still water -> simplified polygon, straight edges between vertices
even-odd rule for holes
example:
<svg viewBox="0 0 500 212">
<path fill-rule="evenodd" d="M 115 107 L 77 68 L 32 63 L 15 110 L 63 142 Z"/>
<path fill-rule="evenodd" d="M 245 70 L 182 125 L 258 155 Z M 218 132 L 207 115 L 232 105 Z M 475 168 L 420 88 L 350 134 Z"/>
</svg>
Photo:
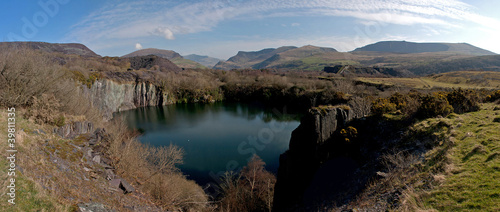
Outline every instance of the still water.
<svg viewBox="0 0 500 212">
<path fill-rule="evenodd" d="M 123 117 L 131 128 L 139 129 L 145 133 L 138 138 L 142 142 L 157 146 L 176 144 L 185 150 L 184 163 L 178 167 L 190 179 L 194 180 L 201 185 L 214 181 L 213 176 L 228 170 L 237 170 L 243 167 L 254 153 L 261 157 L 266 164 L 266 170 L 276 173 L 279 163 L 279 155 L 287 150 L 292 131 L 299 125 L 299 115 L 287 113 L 286 108 L 264 108 L 250 105 L 234 103 L 215 103 L 211 104 L 179 104 L 160 107 L 146 107 L 117 113 L 114 117 Z"/>
</svg>

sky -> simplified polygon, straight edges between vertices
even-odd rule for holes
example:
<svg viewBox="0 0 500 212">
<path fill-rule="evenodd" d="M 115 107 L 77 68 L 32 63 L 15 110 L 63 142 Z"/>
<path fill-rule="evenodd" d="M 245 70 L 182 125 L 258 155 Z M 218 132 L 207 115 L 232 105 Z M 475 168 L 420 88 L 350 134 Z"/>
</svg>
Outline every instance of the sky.
<svg viewBox="0 0 500 212">
<path fill-rule="evenodd" d="M 173 50 L 183 55 L 192 54 L 206 55 L 226 60 L 240 51 L 252 51 L 283 46 L 298 46 L 311 45 L 334 48 L 340 51 L 351 51 L 359 47 L 380 41 L 395 40 L 399 41 L 468 43 L 500 54 L 500 12 L 500 1 L 480 0 L 278 0 L 145 0 L 138 1 L 123 0 L 18 0 L 14 1 L 2 1 L 0 9 L 0 38 L 4 41 L 40 41 L 54 43 L 81 43 L 103 56 L 121 56 L 142 48 L 155 48 Z"/>
</svg>

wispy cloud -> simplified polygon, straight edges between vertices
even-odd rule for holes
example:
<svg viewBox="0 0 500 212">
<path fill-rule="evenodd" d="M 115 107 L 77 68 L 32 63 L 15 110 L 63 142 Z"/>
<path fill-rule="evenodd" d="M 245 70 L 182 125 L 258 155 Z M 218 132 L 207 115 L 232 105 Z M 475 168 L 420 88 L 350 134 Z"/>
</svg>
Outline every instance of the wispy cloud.
<svg viewBox="0 0 500 212">
<path fill-rule="evenodd" d="M 230 20 L 245 20 L 260 19 L 268 17 L 316 17 L 320 16 L 347 17 L 351 18 L 357 23 L 382 26 L 391 25 L 397 25 L 408 26 L 421 24 L 430 29 L 443 29 L 463 28 L 470 24 L 474 24 L 485 30 L 500 31 L 500 21 L 477 13 L 473 6 L 458 0 L 353 0 L 349 1 L 341 0 L 311 0 L 307 1 L 299 0 L 198 0 L 188 3 L 176 1 L 144 0 L 139 2 L 135 1 L 125 2 L 101 8 L 83 19 L 72 27 L 72 31 L 68 35 L 68 40 L 93 44 L 97 48 L 104 48 L 115 43 L 122 43 L 128 39 L 136 42 L 138 38 L 157 37 L 172 40 L 183 35 L 200 32 L 211 31 L 222 22 Z M 300 26 L 299 22 L 282 26 Z M 97 42 L 102 44 L 97 47 Z M 438 31 L 432 31 L 435 35 Z"/>
<path fill-rule="evenodd" d="M 223 0 L 210 0 L 177 4 L 171 1 L 146 0 L 146 1 L 122 3 L 111 7 L 105 7 L 88 16 L 82 21 L 74 26 L 74 31 L 69 35 L 81 40 L 89 40 L 107 38 L 130 38 L 154 35 L 161 36 L 167 39 L 174 39 L 176 34 L 194 33 L 213 29 L 219 23 L 224 20 L 258 18 L 269 16 L 319 16 L 317 15 L 351 17 L 369 23 L 374 21 L 381 23 L 405 25 L 422 24 L 429 24 L 455 26 L 462 21 L 470 21 L 485 25 L 498 24 L 497 20 L 482 16 L 473 12 L 473 7 L 460 1 L 454 0 L 396 0 L 392 1 L 382 0 L 353 0 L 349 1 L 335 0 L 312 0 L 308 1 L 296 0 L 249 0 L 245 1 Z"/>
</svg>

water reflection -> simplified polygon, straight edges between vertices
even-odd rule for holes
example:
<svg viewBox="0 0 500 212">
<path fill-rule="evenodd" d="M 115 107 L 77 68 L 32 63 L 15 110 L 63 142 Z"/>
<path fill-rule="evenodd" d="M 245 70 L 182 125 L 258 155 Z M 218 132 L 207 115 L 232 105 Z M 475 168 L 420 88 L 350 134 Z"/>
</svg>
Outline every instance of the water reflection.
<svg viewBox="0 0 500 212">
<path fill-rule="evenodd" d="M 180 166 L 181 170 L 199 183 L 204 184 L 210 181 L 208 174 L 210 171 L 217 172 L 226 170 L 228 162 L 235 161 L 241 166 L 245 165 L 247 159 L 251 157 L 252 152 L 256 152 L 267 164 L 266 169 L 277 172 L 279 155 L 287 149 L 291 133 L 298 125 L 300 117 L 293 114 L 288 114 L 285 108 L 264 108 L 234 103 L 214 103 L 212 104 L 182 104 L 159 107 L 148 107 L 117 113 L 117 117 L 124 117 L 130 127 L 144 130 L 145 134 L 140 137 L 141 141 L 158 146 L 173 143 L 184 148 L 186 154 L 184 158 L 184 164 Z M 258 141 L 263 136 L 267 136 L 264 143 Z M 250 140 L 257 140 L 257 145 L 251 145 Z M 263 130 L 272 134 L 270 135 L 261 135 Z"/>
</svg>

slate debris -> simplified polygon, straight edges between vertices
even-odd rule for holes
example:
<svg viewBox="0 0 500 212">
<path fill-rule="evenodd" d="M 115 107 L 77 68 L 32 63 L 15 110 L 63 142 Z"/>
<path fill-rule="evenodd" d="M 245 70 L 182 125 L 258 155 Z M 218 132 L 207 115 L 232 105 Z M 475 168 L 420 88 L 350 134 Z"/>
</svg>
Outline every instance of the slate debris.
<svg viewBox="0 0 500 212">
<path fill-rule="evenodd" d="M 130 193 L 135 191 L 135 187 L 134 189 L 126 180 L 117 178 L 119 179 L 114 179 L 110 180 L 110 185 L 111 187 L 116 189 L 120 189 L 125 193 Z"/>
</svg>

